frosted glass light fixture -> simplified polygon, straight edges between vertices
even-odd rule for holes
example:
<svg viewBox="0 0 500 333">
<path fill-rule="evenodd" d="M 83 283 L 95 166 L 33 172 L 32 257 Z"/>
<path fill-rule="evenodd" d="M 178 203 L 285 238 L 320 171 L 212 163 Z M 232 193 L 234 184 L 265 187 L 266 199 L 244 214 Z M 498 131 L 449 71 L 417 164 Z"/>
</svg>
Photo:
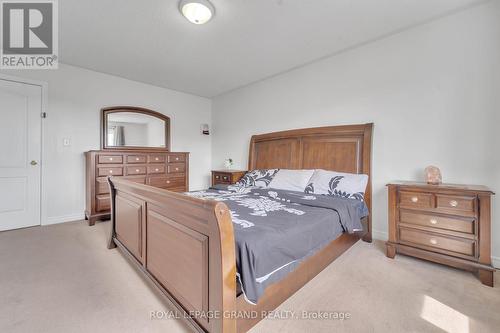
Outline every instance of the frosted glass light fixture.
<svg viewBox="0 0 500 333">
<path fill-rule="evenodd" d="M 207 0 L 181 0 L 179 4 L 179 9 L 183 15 L 187 19 L 191 22 L 198 25 L 207 23 L 213 16 L 215 12 L 214 6 Z"/>
</svg>

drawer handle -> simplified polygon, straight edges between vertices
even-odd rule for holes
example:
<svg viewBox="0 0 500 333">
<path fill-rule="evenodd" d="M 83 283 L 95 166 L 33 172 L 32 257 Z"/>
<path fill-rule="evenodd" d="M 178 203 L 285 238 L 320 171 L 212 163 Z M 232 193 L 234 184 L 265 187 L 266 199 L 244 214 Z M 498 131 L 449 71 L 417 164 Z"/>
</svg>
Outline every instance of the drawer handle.
<svg viewBox="0 0 500 333">
<path fill-rule="evenodd" d="M 176 171 L 180 170 L 178 169 L 180 168 L 175 168 Z"/>
<path fill-rule="evenodd" d="M 449 203 L 451 207 L 456 207 L 458 206 L 458 202 L 455 200 L 451 200 Z"/>
<path fill-rule="evenodd" d="M 112 175 L 113 171 L 114 170 L 109 170 L 109 174 L 110 172 Z"/>
<path fill-rule="evenodd" d="M 156 156 L 155 161 L 158 161 L 160 159 L 157 157 Z"/>
<path fill-rule="evenodd" d="M 154 170 L 157 172 L 160 170 L 157 168 Z"/>
<path fill-rule="evenodd" d="M 136 161 L 139 161 L 139 158 L 137 156 Z"/>
<path fill-rule="evenodd" d="M 439 222 L 435 219 L 430 219 L 430 223 L 434 225 L 435 225 Z"/>
<path fill-rule="evenodd" d="M 165 182 L 168 184 L 170 184 L 170 181 L 168 180 Z"/>
<path fill-rule="evenodd" d="M 180 159 L 177 157 L 174 159 L 177 161 Z"/>
<path fill-rule="evenodd" d="M 223 177 L 225 181 L 226 180 L 229 178 L 226 176 Z"/>
<path fill-rule="evenodd" d="M 140 170 L 138 169 L 134 170 L 138 173 Z"/>
<path fill-rule="evenodd" d="M 215 178 L 218 179 L 221 177 L 217 175 L 216 174 Z"/>
<path fill-rule="evenodd" d="M 411 200 L 413 203 L 417 203 L 419 199 L 417 198 L 419 197 L 412 197 Z"/>
<path fill-rule="evenodd" d="M 431 238 L 429 242 L 433 245 L 436 245 L 438 243 L 436 239 L 432 238 Z"/>
<path fill-rule="evenodd" d="M 110 161 L 113 161 L 113 158 L 109 158 Z"/>
</svg>

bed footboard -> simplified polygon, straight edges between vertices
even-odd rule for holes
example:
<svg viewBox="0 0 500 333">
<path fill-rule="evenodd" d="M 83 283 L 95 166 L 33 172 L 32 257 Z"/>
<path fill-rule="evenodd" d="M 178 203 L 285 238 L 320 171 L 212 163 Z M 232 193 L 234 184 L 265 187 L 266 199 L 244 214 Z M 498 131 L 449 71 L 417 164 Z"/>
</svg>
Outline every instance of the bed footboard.
<svg viewBox="0 0 500 333">
<path fill-rule="evenodd" d="M 109 178 L 111 197 L 111 230 L 108 247 L 113 248 L 118 246 L 151 282 L 158 288 L 168 301 L 175 305 L 182 315 L 196 331 L 236 333 L 236 320 L 229 315 L 236 310 L 236 277 L 234 236 L 230 212 L 225 204 L 212 201 L 198 199 L 121 179 Z"/>
</svg>

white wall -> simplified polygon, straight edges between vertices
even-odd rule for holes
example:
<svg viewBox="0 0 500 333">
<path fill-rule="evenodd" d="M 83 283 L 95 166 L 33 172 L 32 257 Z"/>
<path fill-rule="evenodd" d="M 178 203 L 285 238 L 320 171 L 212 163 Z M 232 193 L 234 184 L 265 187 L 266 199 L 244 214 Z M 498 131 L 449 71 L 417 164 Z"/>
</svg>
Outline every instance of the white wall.
<svg viewBox="0 0 500 333">
<path fill-rule="evenodd" d="M 445 182 L 485 184 L 500 193 L 500 142 L 497 130 L 500 120 L 500 2 L 494 1 L 366 45 L 217 97 L 213 101 L 212 167 L 221 167 L 225 158 L 232 157 L 237 168 L 246 168 L 250 135 L 288 129 L 342 124 L 375 122 L 373 147 L 374 237 L 387 238 L 387 195 L 385 184 L 398 179 L 423 180 L 423 170 L 429 163 L 441 167 Z M 493 226 L 493 254 L 500 266 L 500 194 L 494 199 Z"/>
<path fill-rule="evenodd" d="M 157 87 L 67 65 L 61 65 L 58 70 L 12 71 L 2 71 L 1 74 L 48 82 L 48 117 L 44 122 L 43 169 L 43 194 L 46 204 L 43 210 L 42 223 L 56 223 L 83 217 L 85 199 L 84 174 L 84 151 L 100 148 L 100 108 L 107 106 L 124 105 L 139 106 L 155 110 L 171 117 L 171 151 L 190 151 L 190 189 L 206 188 L 209 184 L 211 160 L 211 137 L 200 135 L 200 123 L 211 123 L 211 101 L 208 99 Z M 71 146 L 67 147 L 63 146 L 63 138 L 71 138 Z"/>
</svg>

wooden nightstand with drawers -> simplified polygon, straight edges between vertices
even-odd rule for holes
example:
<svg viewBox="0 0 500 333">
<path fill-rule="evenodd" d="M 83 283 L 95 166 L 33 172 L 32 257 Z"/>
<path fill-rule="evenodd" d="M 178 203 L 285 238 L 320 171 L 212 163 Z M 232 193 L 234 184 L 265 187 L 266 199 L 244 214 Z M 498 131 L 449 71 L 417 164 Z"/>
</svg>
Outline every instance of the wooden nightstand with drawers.
<svg viewBox="0 0 500 333">
<path fill-rule="evenodd" d="M 224 184 L 228 185 L 236 183 L 238 181 L 245 175 L 246 171 L 236 170 L 212 170 L 212 186 L 219 184 Z"/>
<path fill-rule="evenodd" d="M 396 253 L 403 254 L 467 270 L 479 274 L 479 278 L 484 285 L 493 286 L 493 274 L 494 270 L 491 264 L 491 197 L 494 193 L 485 186 L 447 184 L 437 185 L 430 185 L 425 183 L 409 182 L 395 182 L 387 185 L 389 190 L 389 239 L 386 245 L 387 257 L 394 258 Z"/>
</svg>

